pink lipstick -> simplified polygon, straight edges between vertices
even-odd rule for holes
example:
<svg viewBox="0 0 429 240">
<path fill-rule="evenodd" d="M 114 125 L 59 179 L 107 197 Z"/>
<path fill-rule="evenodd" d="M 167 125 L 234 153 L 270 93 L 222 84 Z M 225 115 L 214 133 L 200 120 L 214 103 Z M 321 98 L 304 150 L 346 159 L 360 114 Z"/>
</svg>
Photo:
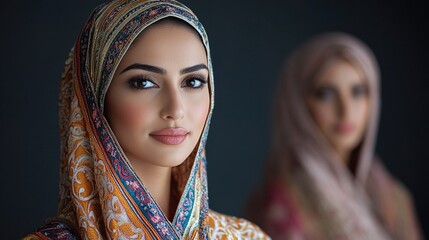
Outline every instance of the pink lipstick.
<svg viewBox="0 0 429 240">
<path fill-rule="evenodd" d="M 164 144 L 171 145 L 177 145 L 182 143 L 186 138 L 188 134 L 188 132 L 186 129 L 182 128 L 178 127 L 180 128 L 165 128 L 155 132 L 148 134 L 156 140 Z"/>
<path fill-rule="evenodd" d="M 335 131 L 340 134 L 348 134 L 353 132 L 355 128 L 354 125 L 355 124 L 347 123 L 341 123 L 335 126 Z"/>
</svg>

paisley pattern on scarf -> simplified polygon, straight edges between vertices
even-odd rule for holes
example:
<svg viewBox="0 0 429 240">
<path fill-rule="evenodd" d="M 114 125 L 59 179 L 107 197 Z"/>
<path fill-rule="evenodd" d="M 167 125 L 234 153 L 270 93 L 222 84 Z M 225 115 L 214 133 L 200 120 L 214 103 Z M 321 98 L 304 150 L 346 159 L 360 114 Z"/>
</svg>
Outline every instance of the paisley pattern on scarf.
<svg viewBox="0 0 429 240">
<path fill-rule="evenodd" d="M 238 239 L 268 239 L 268 237 L 261 231 L 259 227 L 248 221 L 234 217 L 227 216 L 214 211 L 210 211 L 208 220 L 210 225 L 209 234 L 209 239 L 223 239 L 227 240 Z"/>
<path fill-rule="evenodd" d="M 207 35 L 202 25 L 192 11 L 182 4 L 173 0 L 116 0 L 101 5 L 95 9 L 84 26 L 67 60 L 60 86 L 59 101 L 60 134 L 61 146 L 60 183 L 60 199 L 58 215 L 48 220 L 36 233 L 29 235 L 26 239 L 200 239 L 208 239 L 211 233 L 224 232 L 229 235 L 227 239 L 241 239 L 255 231 L 254 235 L 265 236 L 259 229 L 246 221 L 227 217 L 216 217 L 209 211 L 205 151 L 205 145 L 214 104 L 214 81 Z M 180 18 L 194 28 L 199 34 L 206 50 L 209 71 L 210 107 L 209 114 L 199 142 L 192 153 L 183 163 L 171 170 L 181 197 L 172 222 L 168 219 L 135 172 L 120 146 L 103 114 L 104 106 L 104 98 L 114 73 L 122 58 L 136 37 L 150 25 L 166 17 Z M 69 235 L 75 238 L 60 237 Z"/>
</svg>

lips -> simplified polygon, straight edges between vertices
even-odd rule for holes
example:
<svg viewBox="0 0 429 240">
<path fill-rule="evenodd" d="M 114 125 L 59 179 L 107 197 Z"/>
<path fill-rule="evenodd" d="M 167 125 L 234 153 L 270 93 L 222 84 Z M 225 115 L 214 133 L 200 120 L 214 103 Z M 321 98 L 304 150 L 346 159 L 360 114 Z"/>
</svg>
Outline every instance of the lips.
<svg viewBox="0 0 429 240">
<path fill-rule="evenodd" d="M 150 133 L 149 135 L 156 140 L 164 144 L 171 145 L 177 145 L 182 143 L 186 138 L 188 134 L 187 130 L 183 128 L 165 128 L 158 131 Z"/>
<path fill-rule="evenodd" d="M 348 123 L 342 123 L 337 125 L 336 124 L 335 128 L 334 128 L 337 133 L 342 134 L 348 134 L 353 132 L 355 128 L 354 124 Z"/>
</svg>

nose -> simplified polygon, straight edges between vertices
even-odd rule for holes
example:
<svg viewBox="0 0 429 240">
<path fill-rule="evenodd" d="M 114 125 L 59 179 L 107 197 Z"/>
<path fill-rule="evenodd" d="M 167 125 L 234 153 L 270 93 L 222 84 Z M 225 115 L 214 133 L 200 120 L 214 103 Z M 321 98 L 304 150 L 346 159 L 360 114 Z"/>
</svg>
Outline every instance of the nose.
<svg viewBox="0 0 429 240">
<path fill-rule="evenodd" d="M 340 94 L 340 96 L 338 98 L 338 102 L 337 106 L 338 112 L 338 116 L 342 119 L 347 119 L 350 112 L 352 106 L 351 101 L 345 94 Z"/>
<path fill-rule="evenodd" d="M 161 118 L 165 120 L 179 120 L 183 118 L 184 116 L 184 109 L 181 95 L 179 89 L 171 89 L 167 90 L 167 88 L 163 95 L 164 101 L 164 103 L 160 113 L 161 114 Z"/>
</svg>

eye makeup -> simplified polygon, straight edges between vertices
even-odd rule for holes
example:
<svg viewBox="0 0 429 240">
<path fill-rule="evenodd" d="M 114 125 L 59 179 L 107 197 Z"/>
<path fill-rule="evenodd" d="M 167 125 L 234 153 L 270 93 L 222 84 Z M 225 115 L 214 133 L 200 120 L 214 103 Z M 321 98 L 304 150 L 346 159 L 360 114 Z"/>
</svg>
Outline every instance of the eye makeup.
<svg viewBox="0 0 429 240">
<path fill-rule="evenodd" d="M 204 76 L 200 74 L 193 74 L 188 76 L 182 81 L 181 86 L 182 88 L 197 89 L 202 89 L 208 82 Z"/>
<path fill-rule="evenodd" d="M 128 82 L 129 86 L 134 89 L 141 90 L 143 90 L 153 88 L 157 88 L 158 86 L 157 84 L 148 77 L 143 75 L 142 75 L 131 78 Z"/>
</svg>

